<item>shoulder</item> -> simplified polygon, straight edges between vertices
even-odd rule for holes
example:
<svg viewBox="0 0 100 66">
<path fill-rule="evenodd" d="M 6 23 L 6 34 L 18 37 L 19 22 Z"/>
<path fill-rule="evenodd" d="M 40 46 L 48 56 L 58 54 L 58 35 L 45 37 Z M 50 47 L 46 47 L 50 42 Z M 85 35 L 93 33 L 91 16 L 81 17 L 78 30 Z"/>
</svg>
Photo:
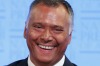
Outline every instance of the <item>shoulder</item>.
<svg viewBox="0 0 100 66">
<path fill-rule="evenodd" d="M 12 63 L 6 66 L 28 66 L 27 62 L 27 58 L 25 59 L 19 60 Z"/>
<path fill-rule="evenodd" d="M 77 66 L 77 65 L 71 62 L 70 61 L 67 57 L 65 57 L 65 61 L 63 66 Z"/>
<path fill-rule="evenodd" d="M 20 60 L 16 61 L 12 63 L 11 63 L 8 65 L 6 66 L 17 66 L 21 63 L 22 63 L 23 60 Z"/>
<path fill-rule="evenodd" d="M 73 66 L 77 66 L 77 65 L 73 63 L 72 62 Z"/>
</svg>

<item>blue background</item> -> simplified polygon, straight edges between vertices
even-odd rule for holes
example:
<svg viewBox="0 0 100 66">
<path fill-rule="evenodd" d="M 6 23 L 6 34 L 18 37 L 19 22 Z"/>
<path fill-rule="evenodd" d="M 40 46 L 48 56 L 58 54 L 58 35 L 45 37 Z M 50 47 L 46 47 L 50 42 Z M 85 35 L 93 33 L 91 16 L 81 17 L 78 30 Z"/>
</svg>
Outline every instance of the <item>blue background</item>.
<svg viewBox="0 0 100 66">
<path fill-rule="evenodd" d="M 68 1 L 72 6 L 75 14 L 74 23 L 74 29 L 73 33 L 72 40 L 66 51 L 66 54 L 71 61 L 75 63 L 79 66 L 100 66 L 100 0 L 68 0 Z M 22 59 L 27 57 L 29 53 L 26 42 L 23 36 L 23 33 L 25 25 L 25 21 L 27 17 L 30 3 L 33 1 L 31 0 L 0 0 L 0 66 L 3 66 L 12 62 L 16 60 Z"/>
</svg>

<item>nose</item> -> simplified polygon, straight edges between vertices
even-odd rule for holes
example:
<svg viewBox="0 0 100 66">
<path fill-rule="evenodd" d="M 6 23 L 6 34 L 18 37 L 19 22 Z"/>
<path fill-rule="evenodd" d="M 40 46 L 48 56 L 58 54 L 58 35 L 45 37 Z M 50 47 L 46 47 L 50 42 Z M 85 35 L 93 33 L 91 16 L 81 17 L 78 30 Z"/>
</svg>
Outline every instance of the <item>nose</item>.
<svg viewBox="0 0 100 66">
<path fill-rule="evenodd" d="M 53 39 L 52 35 L 49 30 L 45 30 L 42 34 L 40 38 L 43 43 L 47 43 L 52 41 Z"/>
</svg>

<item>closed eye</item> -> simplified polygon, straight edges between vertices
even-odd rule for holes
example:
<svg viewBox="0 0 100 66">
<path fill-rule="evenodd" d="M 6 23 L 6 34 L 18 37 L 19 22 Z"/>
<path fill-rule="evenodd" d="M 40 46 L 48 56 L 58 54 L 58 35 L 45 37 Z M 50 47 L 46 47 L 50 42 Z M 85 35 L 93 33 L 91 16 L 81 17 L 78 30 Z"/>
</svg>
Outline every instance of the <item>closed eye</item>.
<svg viewBox="0 0 100 66">
<path fill-rule="evenodd" d="M 63 29 L 54 28 L 56 29 L 53 30 L 58 31 L 63 31 Z"/>
<path fill-rule="evenodd" d="M 33 28 L 36 28 L 39 29 L 44 27 L 40 24 L 33 24 Z"/>
<path fill-rule="evenodd" d="M 64 31 L 64 28 L 61 26 L 55 26 L 54 25 L 53 30 L 55 33 L 60 33 Z"/>
</svg>

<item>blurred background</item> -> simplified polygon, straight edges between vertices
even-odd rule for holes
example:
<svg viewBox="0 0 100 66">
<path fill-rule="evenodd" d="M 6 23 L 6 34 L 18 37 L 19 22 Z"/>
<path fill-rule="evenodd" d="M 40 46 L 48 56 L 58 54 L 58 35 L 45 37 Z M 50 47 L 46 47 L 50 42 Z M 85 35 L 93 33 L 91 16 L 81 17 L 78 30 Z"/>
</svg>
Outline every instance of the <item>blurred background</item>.
<svg viewBox="0 0 100 66">
<path fill-rule="evenodd" d="M 79 66 L 100 66 L 100 0 L 67 0 L 71 5 L 73 9 L 75 14 L 74 21 L 74 29 L 73 33 L 72 40 L 65 53 L 71 61 Z M 25 28 L 25 21 L 27 17 L 29 8 L 30 5 L 33 0 L 0 0 L 0 66 L 3 66 L 8 64 L 12 62 L 17 60 L 26 58 L 27 57 L 29 53 L 26 42 L 23 36 L 24 26 Z"/>
</svg>

